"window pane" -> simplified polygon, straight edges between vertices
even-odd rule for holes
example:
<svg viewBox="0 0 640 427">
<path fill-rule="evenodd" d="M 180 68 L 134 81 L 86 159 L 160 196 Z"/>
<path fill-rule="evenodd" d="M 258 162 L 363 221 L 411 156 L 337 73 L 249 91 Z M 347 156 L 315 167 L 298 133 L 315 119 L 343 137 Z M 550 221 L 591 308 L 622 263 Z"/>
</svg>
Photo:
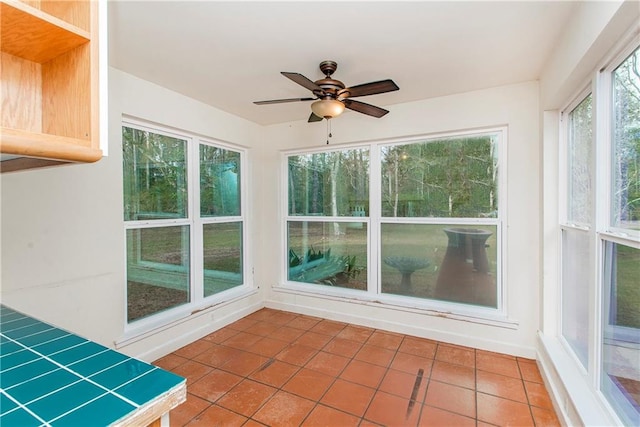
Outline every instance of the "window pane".
<svg viewBox="0 0 640 427">
<path fill-rule="evenodd" d="M 203 224 L 204 262 L 204 297 L 209 296 L 242 284 L 243 280 L 242 251 L 242 222 L 237 222 L 227 223 Z"/>
<path fill-rule="evenodd" d="M 497 226 L 428 225 L 424 224 L 382 224 L 381 231 L 382 248 L 381 259 L 382 292 L 399 295 L 448 301 L 497 308 Z"/>
<path fill-rule="evenodd" d="M 632 55 L 623 62 L 613 74 L 613 162 L 612 166 L 613 176 L 613 199 L 612 226 L 640 230 L 640 50 L 636 50 Z"/>
<path fill-rule="evenodd" d="M 289 215 L 353 216 L 368 216 L 369 204 L 369 149 L 353 149 L 341 151 L 292 156 L 288 157 L 289 177 L 288 191 Z"/>
<path fill-rule="evenodd" d="M 367 224 L 360 222 L 293 222 L 288 222 L 288 252 L 289 256 L 288 279 L 292 281 L 311 283 L 361 290 L 367 290 Z"/>
<path fill-rule="evenodd" d="M 149 228 L 127 230 L 127 317 L 129 322 L 145 317 L 176 306 L 189 302 L 189 226 L 173 226 L 171 227 Z"/>
<path fill-rule="evenodd" d="M 577 224 L 590 224 L 592 208 L 591 189 L 592 147 L 592 97 L 590 93 L 569 115 L 568 156 L 568 199 L 567 220 Z"/>
<path fill-rule="evenodd" d="M 187 214 L 187 178 L 186 155 L 186 141 L 180 139 L 131 128 L 123 127 L 123 148 L 124 220 L 135 220 L 173 218 L 185 218 Z"/>
<path fill-rule="evenodd" d="M 589 321 L 589 286 L 593 270 L 590 266 L 592 261 L 590 240 L 588 232 L 577 230 L 562 230 L 562 294 L 561 298 L 562 304 L 562 334 L 571 347 L 578 358 L 586 369 L 588 365 Z"/>
<path fill-rule="evenodd" d="M 200 211 L 202 217 L 223 216 L 240 216 L 240 153 L 224 149 L 202 144 L 200 148 Z"/>
<path fill-rule="evenodd" d="M 602 352 L 603 350 L 602 381 L 603 391 L 622 419 L 629 425 L 640 425 L 640 250 L 628 246 L 607 242 L 605 252 L 605 296 Z"/>
<path fill-rule="evenodd" d="M 402 145 L 382 147 L 381 154 L 382 181 L 381 185 L 382 203 L 382 215 L 389 217 L 497 217 L 497 139 L 495 135 L 486 135 L 438 140 Z"/>
</svg>

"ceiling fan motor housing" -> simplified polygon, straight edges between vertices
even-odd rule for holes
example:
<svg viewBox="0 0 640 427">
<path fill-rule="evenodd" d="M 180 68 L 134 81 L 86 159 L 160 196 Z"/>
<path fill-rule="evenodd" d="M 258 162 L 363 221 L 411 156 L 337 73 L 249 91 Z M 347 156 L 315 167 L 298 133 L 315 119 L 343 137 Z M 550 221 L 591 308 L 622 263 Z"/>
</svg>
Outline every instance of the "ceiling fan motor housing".
<svg viewBox="0 0 640 427">
<path fill-rule="evenodd" d="M 320 63 L 319 68 L 326 77 L 315 82 L 314 83 L 323 89 L 323 92 L 318 90 L 313 91 L 314 95 L 321 99 L 337 99 L 341 100 L 348 97 L 349 93 L 348 89 L 345 90 L 345 86 L 343 82 L 331 78 L 331 76 L 337 69 L 337 62 L 327 60 Z"/>
<path fill-rule="evenodd" d="M 322 99 L 323 98 L 329 97 L 333 99 L 337 98 L 338 93 L 342 92 L 347 93 L 349 91 L 344 91 L 345 87 L 343 83 L 337 80 L 325 78 L 317 81 L 314 83 L 323 89 L 321 90 L 323 91 L 315 90 L 313 94 Z M 341 97 L 346 97 L 345 95 Z"/>
<path fill-rule="evenodd" d="M 324 74 L 328 77 L 329 77 L 336 71 L 337 67 L 337 63 L 334 61 L 327 60 L 320 63 L 319 67 L 323 74 Z"/>
</svg>

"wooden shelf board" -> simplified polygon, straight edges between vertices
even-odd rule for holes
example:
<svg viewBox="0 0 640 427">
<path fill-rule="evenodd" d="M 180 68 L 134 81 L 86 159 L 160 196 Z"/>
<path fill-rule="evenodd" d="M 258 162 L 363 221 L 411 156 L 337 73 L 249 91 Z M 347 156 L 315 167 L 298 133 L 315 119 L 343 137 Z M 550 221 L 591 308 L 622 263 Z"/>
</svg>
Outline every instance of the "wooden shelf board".
<svg viewBox="0 0 640 427">
<path fill-rule="evenodd" d="M 2 127 L 0 130 L 0 153 L 22 156 L 57 160 L 89 163 L 102 159 L 102 150 L 88 146 L 91 141 L 53 135 L 30 132 L 21 130 Z"/>
<path fill-rule="evenodd" d="M 8 0 L 0 0 L 0 26 L 1 30 L 0 47 L 2 51 L 21 58 L 38 63 L 45 63 L 78 46 L 90 41 L 90 33 L 18 1 Z"/>
</svg>

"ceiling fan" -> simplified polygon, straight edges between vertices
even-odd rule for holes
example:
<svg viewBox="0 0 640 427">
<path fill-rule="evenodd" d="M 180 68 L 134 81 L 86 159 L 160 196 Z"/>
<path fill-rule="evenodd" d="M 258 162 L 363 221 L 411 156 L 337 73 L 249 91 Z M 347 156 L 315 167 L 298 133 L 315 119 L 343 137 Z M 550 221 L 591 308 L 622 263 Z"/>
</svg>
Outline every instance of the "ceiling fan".
<svg viewBox="0 0 640 427">
<path fill-rule="evenodd" d="M 336 62 L 327 60 L 320 63 L 319 67 L 325 77 L 314 82 L 301 74 L 290 72 L 281 72 L 281 74 L 309 90 L 313 93 L 314 97 L 297 98 L 257 101 L 253 103 L 259 105 L 304 101 L 316 101 L 311 106 L 312 112 L 307 122 L 315 122 L 336 117 L 342 113 L 345 108 L 364 114 L 378 118 L 382 117 L 390 111 L 379 107 L 351 99 L 356 97 L 379 94 L 399 90 L 398 86 L 390 79 L 367 83 L 345 88 L 344 83 L 331 77 L 338 67 Z"/>
</svg>

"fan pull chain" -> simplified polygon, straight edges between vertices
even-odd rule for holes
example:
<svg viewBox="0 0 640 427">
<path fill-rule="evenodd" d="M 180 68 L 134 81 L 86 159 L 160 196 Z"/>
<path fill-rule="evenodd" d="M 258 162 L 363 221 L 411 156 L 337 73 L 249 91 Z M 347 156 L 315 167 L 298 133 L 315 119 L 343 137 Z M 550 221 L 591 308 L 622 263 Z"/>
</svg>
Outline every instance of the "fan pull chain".
<svg viewBox="0 0 640 427">
<path fill-rule="evenodd" d="M 331 128 L 330 118 L 328 118 L 326 119 L 327 123 L 327 138 L 326 143 L 328 146 L 329 142 L 329 138 L 331 138 L 332 137 Z"/>
</svg>

